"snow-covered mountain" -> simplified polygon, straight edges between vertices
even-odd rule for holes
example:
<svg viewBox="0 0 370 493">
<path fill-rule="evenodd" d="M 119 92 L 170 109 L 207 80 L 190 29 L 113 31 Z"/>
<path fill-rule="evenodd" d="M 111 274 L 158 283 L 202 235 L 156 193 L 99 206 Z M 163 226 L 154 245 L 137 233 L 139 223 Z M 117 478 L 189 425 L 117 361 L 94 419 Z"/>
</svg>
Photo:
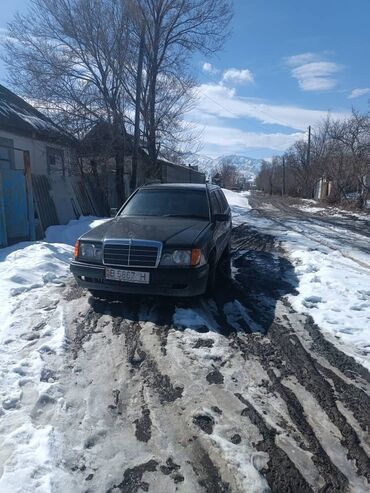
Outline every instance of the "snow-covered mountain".
<svg viewBox="0 0 370 493">
<path fill-rule="evenodd" d="M 204 172 L 209 177 L 215 174 L 220 167 L 225 163 L 234 165 L 247 180 L 252 180 L 256 177 L 261 166 L 262 160 L 236 154 L 227 155 L 223 155 L 216 158 L 212 158 L 203 154 L 195 154 L 189 153 L 184 157 L 185 163 L 192 165 L 197 165 L 200 171 Z"/>
</svg>

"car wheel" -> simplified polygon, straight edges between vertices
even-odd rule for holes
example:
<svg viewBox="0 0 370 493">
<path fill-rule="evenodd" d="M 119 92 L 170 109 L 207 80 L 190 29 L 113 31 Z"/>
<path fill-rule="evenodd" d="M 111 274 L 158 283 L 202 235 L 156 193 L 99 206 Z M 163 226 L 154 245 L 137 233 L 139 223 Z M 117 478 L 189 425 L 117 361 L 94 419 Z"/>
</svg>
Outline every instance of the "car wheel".
<svg viewBox="0 0 370 493">
<path fill-rule="evenodd" d="M 220 260 L 219 264 L 219 268 L 220 274 L 228 278 L 231 278 L 231 243 L 229 242 L 224 251 Z"/>
<path fill-rule="evenodd" d="M 209 267 L 207 283 L 207 288 L 206 293 L 210 295 L 214 292 L 216 284 L 217 272 L 217 264 L 215 258 L 215 254 L 210 257 L 209 263 Z"/>
</svg>

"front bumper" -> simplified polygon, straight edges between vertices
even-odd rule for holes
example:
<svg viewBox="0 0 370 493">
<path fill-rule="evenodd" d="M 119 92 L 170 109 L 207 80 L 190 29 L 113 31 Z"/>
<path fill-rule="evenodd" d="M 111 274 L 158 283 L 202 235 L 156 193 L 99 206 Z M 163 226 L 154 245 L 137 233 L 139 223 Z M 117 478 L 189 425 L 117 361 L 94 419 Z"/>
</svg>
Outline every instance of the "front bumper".
<svg viewBox="0 0 370 493">
<path fill-rule="evenodd" d="M 122 267 L 122 269 L 150 272 L 150 284 L 145 284 L 127 283 L 118 281 L 114 281 L 105 279 L 105 266 L 76 261 L 71 261 L 70 269 L 79 286 L 92 290 L 97 290 L 122 293 L 140 294 L 188 297 L 201 295 L 206 291 L 208 274 L 208 264 L 197 268 L 182 269 L 170 268 L 140 269 L 136 268 Z"/>
</svg>

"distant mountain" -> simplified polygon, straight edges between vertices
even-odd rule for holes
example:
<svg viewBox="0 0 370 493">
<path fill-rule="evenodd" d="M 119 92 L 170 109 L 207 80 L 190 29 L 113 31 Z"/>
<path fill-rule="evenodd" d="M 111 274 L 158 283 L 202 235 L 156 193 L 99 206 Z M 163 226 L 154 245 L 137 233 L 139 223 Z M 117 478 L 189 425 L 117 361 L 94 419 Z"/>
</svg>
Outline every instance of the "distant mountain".
<svg viewBox="0 0 370 493">
<path fill-rule="evenodd" d="M 183 156 L 186 163 L 192 165 L 197 165 L 200 171 L 204 172 L 208 178 L 215 174 L 220 167 L 225 163 L 234 165 L 247 180 L 253 180 L 258 173 L 261 167 L 262 160 L 248 157 L 236 154 L 228 155 L 223 155 L 216 158 L 212 158 L 203 154 L 196 154 L 188 153 L 187 155 Z"/>
</svg>

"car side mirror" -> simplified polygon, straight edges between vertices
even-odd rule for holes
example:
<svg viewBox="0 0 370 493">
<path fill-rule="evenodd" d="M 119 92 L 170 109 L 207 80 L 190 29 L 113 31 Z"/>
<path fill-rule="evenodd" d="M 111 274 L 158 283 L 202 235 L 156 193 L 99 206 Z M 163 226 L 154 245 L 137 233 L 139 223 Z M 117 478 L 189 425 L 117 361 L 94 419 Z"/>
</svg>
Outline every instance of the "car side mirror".
<svg viewBox="0 0 370 493">
<path fill-rule="evenodd" d="M 111 218 L 115 217 L 118 211 L 118 209 L 116 208 L 110 208 L 110 217 L 113 217 Z"/>
<path fill-rule="evenodd" d="M 217 214 L 213 214 L 213 221 L 216 222 L 225 222 L 229 220 L 229 215 L 224 213 L 215 213 Z"/>
</svg>

